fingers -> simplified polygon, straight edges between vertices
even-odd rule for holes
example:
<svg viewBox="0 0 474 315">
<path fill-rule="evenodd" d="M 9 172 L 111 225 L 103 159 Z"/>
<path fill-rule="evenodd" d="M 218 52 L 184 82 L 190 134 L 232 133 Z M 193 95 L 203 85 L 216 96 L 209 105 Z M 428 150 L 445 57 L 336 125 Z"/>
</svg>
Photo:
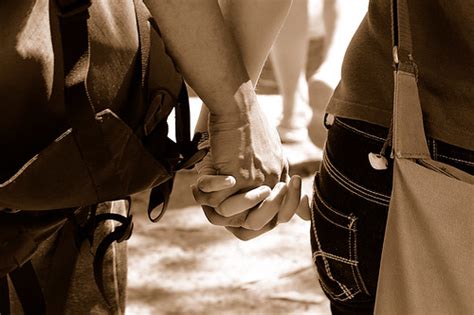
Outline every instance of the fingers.
<svg viewBox="0 0 474 315">
<path fill-rule="evenodd" d="M 276 184 L 270 195 L 255 209 L 251 210 L 245 222 L 242 226 L 243 228 L 251 230 L 258 230 L 262 229 L 265 225 L 273 219 L 280 209 L 281 205 L 286 194 L 288 189 L 285 183 L 281 182 Z"/>
<path fill-rule="evenodd" d="M 273 190 L 266 186 L 261 186 L 245 193 L 233 195 L 224 200 L 218 206 L 214 206 L 219 202 L 221 192 L 203 193 L 196 187 L 193 188 L 193 192 L 197 201 L 202 204 L 207 218 L 213 224 L 222 226 L 239 227 L 253 231 L 259 231 L 269 223 L 273 219 L 279 223 L 288 222 L 295 213 L 299 205 L 305 203 L 300 203 L 301 191 L 301 178 L 298 176 L 293 176 L 288 184 L 281 182 L 276 185 Z M 306 204 L 308 199 L 304 199 Z"/>
<path fill-rule="evenodd" d="M 200 191 L 205 192 L 211 192 L 220 191 L 232 187 L 236 184 L 236 180 L 233 176 L 219 175 L 203 175 L 198 178 L 197 183 L 197 187 Z"/>
<path fill-rule="evenodd" d="M 302 183 L 301 177 L 297 176 L 293 176 L 288 184 L 288 191 L 278 213 L 278 223 L 286 223 L 292 218 L 300 203 L 301 193 L 301 181 Z"/>
<path fill-rule="evenodd" d="M 298 208 L 296 211 L 297 215 L 300 216 L 301 219 L 306 220 L 311 220 L 311 209 L 309 203 L 309 197 L 306 195 L 304 195 Z"/>
<path fill-rule="evenodd" d="M 269 186 L 261 186 L 247 192 L 239 194 L 234 195 L 223 201 L 216 209 L 217 212 L 223 216 L 229 217 L 255 207 L 266 198 L 269 197 L 272 191 Z"/>
<path fill-rule="evenodd" d="M 226 217 L 222 216 L 215 211 L 212 207 L 206 206 L 202 206 L 202 210 L 203 209 L 206 216 L 210 223 L 215 225 L 222 226 L 235 227 L 239 227 L 244 223 L 248 213 L 247 211 L 237 214 L 231 217 Z"/>
<path fill-rule="evenodd" d="M 208 206 L 215 208 L 219 206 L 222 202 L 230 196 L 236 192 L 231 188 L 224 189 L 224 190 L 207 193 L 202 191 L 195 185 L 191 185 L 192 192 L 194 197 L 195 201 L 201 205 Z"/>
<path fill-rule="evenodd" d="M 239 239 L 243 241 L 246 241 L 257 237 L 273 229 L 276 225 L 276 221 L 274 218 L 261 229 L 259 230 L 251 230 L 240 227 L 226 227 L 227 231 L 228 230 L 235 236 Z"/>
<path fill-rule="evenodd" d="M 289 171 L 289 162 L 287 158 L 285 158 L 283 164 L 284 162 L 283 170 L 282 168 L 282 173 L 280 179 L 280 181 L 284 182 L 288 182 L 289 178 L 290 180 Z"/>
</svg>

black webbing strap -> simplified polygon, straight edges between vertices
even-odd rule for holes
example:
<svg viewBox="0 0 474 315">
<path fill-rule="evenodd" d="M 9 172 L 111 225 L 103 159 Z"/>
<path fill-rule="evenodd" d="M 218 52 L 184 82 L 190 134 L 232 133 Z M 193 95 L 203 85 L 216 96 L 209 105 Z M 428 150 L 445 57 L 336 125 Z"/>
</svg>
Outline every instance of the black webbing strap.
<svg viewBox="0 0 474 315">
<path fill-rule="evenodd" d="M 141 78 L 144 91 L 149 91 L 149 85 L 148 80 L 159 80 L 152 75 L 156 74 L 149 72 L 160 71 L 160 69 L 150 68 L 150 64 L 151 36 L 150 32 L 152 27 L 160 35 L 160 31 L 157 24 L 152 18 L 142 0 L 134 0 L 139 33 L 141 58 L 141 66 L 142 74 Z M 190 120 L 189 99 L 185 83 L 183 80 L 175 108 L 176 128 L 176 139 L 179 152 L 185 157 L 192 155 L 190 136 Z M 173 99 L 170 92 L 163 96 Z M 153 100 L 145 98 L 146 102 L 151 102 Z M 150 134 L 152 130 L 148 130 L 145 134 Z M 169 112 L 166 108 L 163 112 Z"/>
<path fill-rule="evenodd" d="M 30 260 L 20 267 L 11 272 L 9 276 L 22 306 L 25 315 L 45 314 L 46 310 L 45 300 L 43 294 L 43 292 L 38 279 L 36 273 Z"/>
<path fill-rule="evenodd" d="M 182 156 L 179 163 L 174 167 L 173 171 L 188 167 L 199 161 L 205 156 L 206 152 L 200 152 L 196 156 L 197 146 L 197 142 L 194 146 L 190 139 L 190 119 L 189 100 L 185 83 L 183 81 L 175 109 L 175 117 L 176 137 L 178 149 Z M 155 67 L 150 67 L 151 33 L 151 27 L 160 35 L 159 27 L 152 18 L 142 0 L 134 0 L 139 33 L 140 43 L 142 79 L 142 86 L 144 91 L 148 92 L 150 80 L 156 79 L 154 71 L 161 71 Z M 165 213 L 173 185 L 173 178 L 151 190 L 147 211 L 149 219 L 153 222 L 159 221 Z M 148 135 L 152 133 L 153 128 L 157 126 L 159 121 L 157 120 L 152 121 L 151 128 L 147 128 L 147 119 L 144 126 L 144 135 Z M 165 106 L 171 104 L 168 102 L 172 97 L 170 92 L 162 96 L 171 98 L 159 104 L 147 104 L 150 106 Z M 147 113 L 146 117 L 154 116 L 157 108 L 150 108 L 151 113 Z M 147 92 L 142 98 L 147 102 L 151 102 Z M 168 112 L 168 109 L 162 109 L 162 112 Z"/>
<path fill-rule="evenodd" d="M 183 83 L 180 92 L 175 110 L 176 117 L 175 115 L 176 123 L 175 121 L 176 131 L 176 138 L 178 146 L 178 150 L 182 153 L 184 158 L 186 159 L 191 156 L 194 152 L 191 152 L 192 148 L 191 146 L 190 133 L 191 135 L 190 126 L 190 118 L 189 99 L 186 87 L 184 81 Z"/>
<path fill-rule="evenodd" d="M 6 275 L 0 278 L 0 314 L 10 314 L 10 302 L 9 293 L 8 280 L 8 276 Z"/>
<path fill-rule="evenodd" d="M 91 101 L 87 94 L 86 79 L 89 67 L 89 44 L 87 20 L 89 16 L 88 9 L 90 5 L 90 0 L 75 1 L 71 0 L 56 0 L 58 11 L 63 57 L 64 73 L 65 77 L 64 100 L 66 113 L 73 130 L 73 136 L 81 152 L 82 157 L 87 167 L 97 195 L 97 202 L 107 200 L 113 195 L 122 195 L 121 185 L 110 153 L 105 145 L 104 135 L 98 122 L 95 117 L 95 110 Z"/>
<path fill-rule="evenodd" d="M 152 189 L 150 193 L 148 207 L 147 211 L 149 219 L 153 222 L 158 222 L 162 218 L 166 211 L 167 207 L 169 203 L 170 197 L 174 182 L 174 178 L 171 179 Z"/>
<path fill-rule="evenodd" d="M 112 307 L 105 290 L 103 278 L 103 263 L 107 250 L 115 241 L 119 243 L 129 239 L 133 230 L 133 225 L 132 216 L 129 212 L 127 216 L 114 213 L 103 213 L 95 216 L 94 221 L 94 230 L 101 223 L 110 220 L 119 222 L 122 225 L 115 226 L 113 231 L 105 236 L 98 246 L 94 258 L 93 265 L 95 281 L 104 299 L 109 306 Z M 128 203 L 128 213 L 130 210 L 130 200 Z"/>
<path fill-rule="evenodd" d="M 412 35 L 410 25 L 409 13 L 407 0 L 392 0 L 392 10 L 391 14 L 392 18 L 392 34 L 393 52 L 394 62 L 398 69 L 415 74 L 416 75 L 417 70 L 413 58 Z"/>
<path fill-rule="evenodd" d="M 145 93 L 146 89 L 145 89 L 147 78 L 149 62 L 150 46 L 150 28 L 149 21 L 150 17 L 149 13 L 144 6 L 141 0 L 134 0 L 135 9 L 138 27 L 140 49 L 141 63 L 141 78 L 142 92 L 141 94 Z"/>
</svg>

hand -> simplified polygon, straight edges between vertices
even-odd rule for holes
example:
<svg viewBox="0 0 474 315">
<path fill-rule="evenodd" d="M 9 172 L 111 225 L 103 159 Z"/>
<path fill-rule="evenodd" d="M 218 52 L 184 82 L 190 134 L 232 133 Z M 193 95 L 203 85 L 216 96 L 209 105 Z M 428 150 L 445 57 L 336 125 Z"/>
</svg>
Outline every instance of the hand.
<svg viewBox="0 0 474 315">
<path fill-rule="evenodd" d="M 301 178 L 295 176 L 287 183 L 280 182 L 271 190 L 267 185 L 260 186 L 244 193 L 238 193 L 220 201 L 236 184 L 235 178 L 231 176 L 215 175 L 215 171 L 212 167 L 212 159 L 209 154 L 198 166 L 200 176 L 196 185 L 192 186 L 193 193 L 196 200 L 201 204 L 208 219 L 212 224 L 224 226 L 237 237 L 242 240 L 248 240 L 256 237 L 274 228 L 277 224 L 289 221 L 297 209 L 309 209 L 307 195 L 300 202 L 301 190 Z"/>
<path fill-rule="evenodd" d="M 244 192 L 263 185 L 273 188 L 278 182 L 288 182 L 288 163 L 283 154 L 280 139 L 274 127 L 270 125 L 260 108 L 253 88 L 243 87 L 234 96 L 241 107 L 240 111 L 233 114 L 221 115 L 210 113 L 209 118 L 210 150 L 212 154 L 212 167 L 220 174 L 232 175 L 236 180 L 236 185 L 227 192 L 229 196 L 237 192 Z"/>
</svg>

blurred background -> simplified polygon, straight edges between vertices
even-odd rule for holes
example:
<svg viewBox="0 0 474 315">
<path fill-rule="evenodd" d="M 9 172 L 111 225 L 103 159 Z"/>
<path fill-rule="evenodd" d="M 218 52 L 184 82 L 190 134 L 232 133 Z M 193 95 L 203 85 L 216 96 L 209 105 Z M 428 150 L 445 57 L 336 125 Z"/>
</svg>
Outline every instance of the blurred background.
<svg viewBox="0 0 474 315">
<path fill-rule="evenodd" d="M 127 314 L 330 314 L 328 301 L 321 290 L 312 261 L 309 237 L 310 223 L 295 216 L 289 223 L 277 226 L 274 230 L 248 242 L 239 241 L 223 228 L 211 225 L 193 199 L 190 186 L 197 178 L 195 171 L 183 171 L 177 174 L 169 207 L 163 219 L 157 223 L 151 223 L 143 211 L 134 213 L 135 223 L 134 232 L 129 242 L 129 260 L 127 306 Z M 367 10 L 368 0 L 293 0 L 293 6 L 263 70 L 257 88 L 260 104 L 271 122 L 277 127 L 291 165 L 291 172 L 302 175 L 304 192 L 312 196 L 312 174 L 318 169 L 321 159 L 325 133 L 322 123 L 324 108 L 339 80 L 343 56 L 350 39 Z M 191 92 L 192 125 L 197 119 L 202 101 Z M 170 130 L 174 130 L 172 118 Z"/>
</svg>

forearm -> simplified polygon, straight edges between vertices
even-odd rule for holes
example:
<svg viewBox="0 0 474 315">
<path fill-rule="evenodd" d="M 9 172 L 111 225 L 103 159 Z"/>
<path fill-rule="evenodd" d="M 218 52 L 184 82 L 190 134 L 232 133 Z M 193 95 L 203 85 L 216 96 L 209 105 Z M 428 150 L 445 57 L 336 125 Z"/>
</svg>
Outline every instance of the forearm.
<svg viewBox="0 0 474 315">
<path fill-rule="evenodd" d="M 144 0 L 152 14 L 159 24 L 162 36 L 170 52 L 187 82 L 207 105 L 211 113 L 217 115 L 226 115 L 247 112 L 248 108 L 252 102 L 248 102 L 248 95 L 254 94 L 252 85 L 235 42 L 224 21 L 216 0 Z"/>
</svg>

